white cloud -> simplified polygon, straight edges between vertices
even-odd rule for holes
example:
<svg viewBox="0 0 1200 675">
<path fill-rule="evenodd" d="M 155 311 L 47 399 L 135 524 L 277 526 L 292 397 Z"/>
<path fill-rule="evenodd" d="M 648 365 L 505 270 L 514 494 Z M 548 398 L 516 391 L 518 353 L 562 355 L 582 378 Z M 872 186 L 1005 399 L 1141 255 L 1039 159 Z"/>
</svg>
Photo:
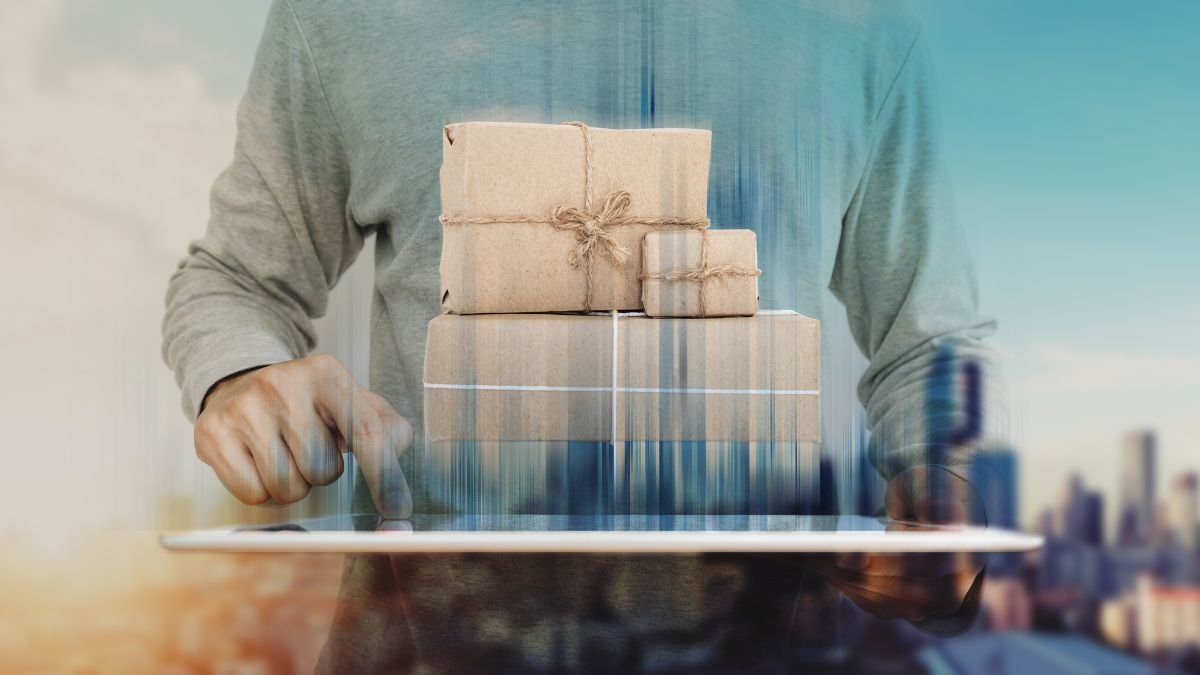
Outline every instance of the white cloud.
<svg viewBox="0 0 1200 675">
<path fill-rule="evenodd" d="M 1056 344 L 1039 344 L 1030 349 L 1032 360 L 1025 369 L 1029 373 L 1023 378 L 1028 395 L 1054 397 L 1104 396 L 1108 394 L 1133 395 L 1147 393 L 1155 395 L 1200 385 L 1200 358 L 1193 355 L 1151 354 L 1093 350 Z"/>
</svg>

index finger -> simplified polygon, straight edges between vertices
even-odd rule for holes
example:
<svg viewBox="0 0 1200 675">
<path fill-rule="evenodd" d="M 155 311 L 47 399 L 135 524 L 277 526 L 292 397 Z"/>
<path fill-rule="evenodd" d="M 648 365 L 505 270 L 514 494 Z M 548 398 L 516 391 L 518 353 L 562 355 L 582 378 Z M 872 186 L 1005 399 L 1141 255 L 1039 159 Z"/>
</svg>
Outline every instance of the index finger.
<svg viewBox="0 0 1200 675">
<path fill-rule="evenodd" d="M 393 411 L 387 402 L 367 390 L 352 385 L 349 392 L 334 401 L 318 399 L 318 403 L 332 416 L 339 430 L 359 464 L 376 508 L 382 517 L 392 519 L 407 519 L 412 513 L 412 498 L 398 458 L 412 443 L 412 430 L 407 421 Z"/>
</svg>

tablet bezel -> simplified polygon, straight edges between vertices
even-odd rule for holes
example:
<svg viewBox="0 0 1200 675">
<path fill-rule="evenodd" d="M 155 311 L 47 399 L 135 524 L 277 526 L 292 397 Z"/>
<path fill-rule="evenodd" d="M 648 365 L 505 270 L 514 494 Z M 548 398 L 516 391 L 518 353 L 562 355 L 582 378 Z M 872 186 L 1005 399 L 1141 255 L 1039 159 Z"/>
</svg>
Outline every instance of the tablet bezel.
<svg viewBox="0 0 1200 675">
<path fill-rule="evenodd" d="M 560 529 L 550 530 L 440 529 L 423 530 L 401 529 L 376 530 L 364 526 L 364 516 L 345 515 L 242 528 L 226 528 L 165 533 L 159 537 L 164 548 L 176 551 L 376 553 L 398 554 L 479 553 L 701 554 L 706 553 L 898 553 L 969 552 L 986 553 L 1023 552 L 1042 547 L 1043 537 L 999 528 L 960 525 L 914 529 L 907 524 L 864 516 L 838 516 L 837 529 L 695 529 L 696 522 L 683 522 L 694 529 L 674 529 L 669 526 L 687 516 L 645 516 L 665 522 L 659 529 Z M 355 528 L 342 526 L 338 529 L 313 529 L 334 519 L 360 519 Z M 786 516 L 799 522 L 824 516 Z M 403 522 L 389 521 L 392 528 L 404 528 Z"/>
</svg>

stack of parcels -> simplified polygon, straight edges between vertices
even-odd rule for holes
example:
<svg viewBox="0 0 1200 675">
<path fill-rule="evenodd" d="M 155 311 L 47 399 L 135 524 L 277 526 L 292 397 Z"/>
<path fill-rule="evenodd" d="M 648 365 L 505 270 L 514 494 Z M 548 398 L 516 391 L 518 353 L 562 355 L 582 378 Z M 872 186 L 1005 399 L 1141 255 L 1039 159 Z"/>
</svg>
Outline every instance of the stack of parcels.
<svg viewBox="0 0 1200 675">
<path fill-rule="evenodd" d="M 471 123 L 446 126 L 441 177 L 443 240 L 441 267 L 443 313 L 428 325 L 424 380 L 429 488 L 460 508 L 493 513 L 515 509 L 554 510 L 558 484 L 594 474 L 599 508 L 628 512 L 712 512 L 713 494 L 737 511 L 762 496 L 777 506 L 801 500 L 815 474 L 819 421 L 819 322 L 790 311 L 757 311 L 756 242 L 752 230 L 710 230 L 706 215 L 710 132 L 684 129 L 610 130 L 568 125 Z"/>
</svg>

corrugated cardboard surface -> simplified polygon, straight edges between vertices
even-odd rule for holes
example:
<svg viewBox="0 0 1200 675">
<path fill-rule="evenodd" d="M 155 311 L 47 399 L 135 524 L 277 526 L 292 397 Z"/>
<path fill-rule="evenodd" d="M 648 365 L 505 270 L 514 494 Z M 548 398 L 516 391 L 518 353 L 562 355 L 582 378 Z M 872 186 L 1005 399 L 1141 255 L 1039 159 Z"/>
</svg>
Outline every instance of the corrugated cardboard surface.
<svg viewBox="0 0 1200 675">
<path fill-rule="evenodd" d="M 704 296 L 704 317 L 751 316 L 758 310 L 758 277 L 732 276 L 727 277 L 712 277 L 703 281 L 687 280 L 670 281 L 658 279 L 643 279 L 642 297 L 645 314 L 654 317 L 700 317 L 702 284 Z M 707 267 L 730 265 L 746 270 L 757 270 L 756 236 L 752 230 L 732 229 L 728 230 L 690 231 L 660 231 L 647 234 L 643 241 L 643 273 L 664 273 L 697 269 L 701 267 L 703 246 L 707 237 L 708 254 Z"/>
<path fill-rule="evenodd" d="M 620 316 L 618 326 L 616 384 L 619 388 L 690 390 L 686 392 L 618 391 L 615 431 L 612 414 L 613 318 L 605 315 L 441 315 L 429 323 L 425 367 L 425 384 L 462 386 L 425 389 L 425 424 L 431 440 L 529 440 L 816 441 L 819 437 L 819 396 L 813 394 L 694 391 L 727 390 L 816 391 L 819 387 L 819 321 L 793 313 L 765 313 L 754 316 L 706 319 L 653 319 L 643 316 Z M 585 391 L 488 390 L 487 387 L 589 388 Z"/>
<path fill-rule="evenodd" d="M 478 122 L 447 125 L 443 140 L 444 159 L 440 174 L 443 215 L 485 217 L 550 215 L 557 206 L 584 207 L 585 161 L 582 132 L 575 126 Z M 559 230 L 549 223 L 450 224 L 444 227 L 441 272 L 443 308 L 454 313 L 489 313 L 582 311 L 585 304 L 585 270 L 571 267 L 566 260 L 577 242 L 575 232 Z M 711 133 L 705 130 L 675 129 L 612 130 L 595 128 L 590 130 L 594 165 L 592 196 L 597 205 L 613 190 L 627 190 L 633 199 L 626 216 L 705 218 Z M 640 308 L 641 240 L 653 227 L 635 225 L 612 228 L 631 256 L 619 269 L 599 254 L 594 262 L 592 310 L 635 310 Z"/>
</svg>

